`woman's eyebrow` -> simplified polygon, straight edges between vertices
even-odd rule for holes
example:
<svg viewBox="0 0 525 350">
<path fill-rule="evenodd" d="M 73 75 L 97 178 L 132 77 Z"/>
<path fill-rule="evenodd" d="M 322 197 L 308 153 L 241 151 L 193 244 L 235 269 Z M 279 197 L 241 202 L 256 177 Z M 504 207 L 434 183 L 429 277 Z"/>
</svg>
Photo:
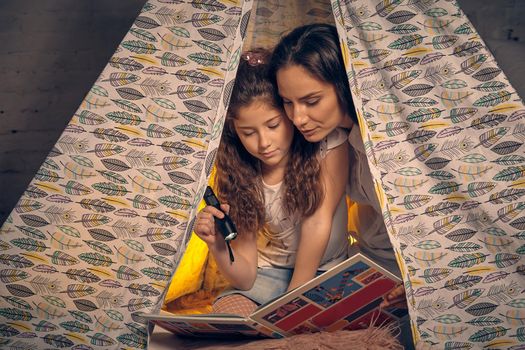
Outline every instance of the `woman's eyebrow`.
<svg viewBox="0 0 525 350">
<path fill-rule="evenodd" d="M 322 93 L 322 91 L 321 90 L 317 91 L 311 92 L 305 95 L 298 98 L 298 100 L 304 101 L 305 100 L 309 99 L 313 97 L 318 97 L 317 95 L 323 94 Z M 285 97 L 286 96 L 281 95 L 279 96 L 283 99 L 289 99 Z"/>
<path fill-rule="evenodd" d="M 309 93 L 306 95 L 299 98 L 299 100 L 306 100 L 313 97 L 319 97 L 316 95 L 318 95 L 322 93 L 322 91 L 316 91 Z"/>
</svg>

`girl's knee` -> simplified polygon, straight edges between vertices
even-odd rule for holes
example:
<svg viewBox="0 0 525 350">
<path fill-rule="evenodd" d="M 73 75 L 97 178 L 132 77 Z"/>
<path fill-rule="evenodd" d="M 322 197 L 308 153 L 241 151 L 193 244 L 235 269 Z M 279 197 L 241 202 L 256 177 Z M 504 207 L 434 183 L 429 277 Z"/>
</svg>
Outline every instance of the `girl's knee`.
<svg viewBox="0 0 525 350">
<path fill-rule="evenodd" d="M 246 317 L 250 315 L 258 306 L 255 302 L 248 298 L 240 294 L 230 294 L 216 299 L 212 306 L 212 312 L 214 313 L 233 314 Z"/>
</svg>

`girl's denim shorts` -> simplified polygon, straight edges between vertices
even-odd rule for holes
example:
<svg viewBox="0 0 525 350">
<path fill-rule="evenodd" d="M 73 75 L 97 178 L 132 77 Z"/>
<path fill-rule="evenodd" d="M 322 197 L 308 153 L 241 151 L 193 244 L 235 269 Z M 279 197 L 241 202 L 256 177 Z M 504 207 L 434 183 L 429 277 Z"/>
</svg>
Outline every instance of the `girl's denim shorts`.
<svg viewBox="0 0 525 350">
<path fill-rule="evenodd" d="M 245 296 L 257 303 L 258 305 L 264 304 L 286 293 L 289 284 L 293 275 L 294 269 L 288 268 L 266 267 L 257 267 L 257 276 L 252 289 L 248 290 L 228 289 L 222 292 L 217 298 L 218 299 L 224 296 L 232 294 L 240 294 Z M 319 275 L 326 271 L 320 270 L 319 269 L 315 275 Z"/>
<path fill-rule="evenodd" d="M 257 267 L 257 276 L 253 286 L 250 290 L 243 291 L 245 290 L 230 289 L 226 290 L 219 295 L 217 299 L 230 294 L 239 294 L 244 295 L 258 304 L 263 304 L 285 293 L 292 277 L 294 269 L 269 267 Z"/>
</svg>

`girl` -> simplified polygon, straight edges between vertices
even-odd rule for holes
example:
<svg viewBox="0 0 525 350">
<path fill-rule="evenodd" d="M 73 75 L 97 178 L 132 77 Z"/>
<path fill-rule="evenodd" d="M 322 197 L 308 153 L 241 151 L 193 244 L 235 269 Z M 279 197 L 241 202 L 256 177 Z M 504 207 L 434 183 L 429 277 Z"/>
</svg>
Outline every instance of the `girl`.
<svg viewBox="0 0 525 350">
<path fill-rule="evenodd" d="M 215 164 L 217 169 L 215 182 L 222 205 L 222 212 L 210 206 L 205 207 L 197 216 L 194 232 L 206 242 L 222 274 L 230 283 L 233 289 L 221 295 L 214 306 L 215 312 L 232 312 L 232 306 L 237 314 L 249 314 L 256 306 L 300 285 L 314 277 L 318 271 L 324 271 L 347 258 L 347 211 L 343 185 L 347 178 L 348 150 L 345 133 L 337 131 L 310 143 L 297 131 L 280 106 L 273 86 L 267 78 L 269 53 L 261 48 L 242 55 Z M 229 213 L 239 232 L 238 237 L 231 243 L 236 257 L 231 263 L 225 242 L 215 229 L 214 217 L 223 218 L 223 212 Z"/>
<path fill-rule="evenodd" d="M 381 211 L 376 195 L 352 101 L 336 28 L 327 24 L 314 24 L 297 28 L 284 37 L 276 47 L 271 60 L 270 77 L 278 89 L 286 113 L 308 142 L 318 142 L 336 130 L 343 129 L 349 132 L 348 141 L 351 147 L 350 156 L 350 166 L 347 191 L 352 201 L 357 203 L 355 209 L 350 211 L 350 218 L 359 233 L 358 242 L 361 251 L 400 277 L 400 274 L 392 247 L 382 218 Z M 382 306 L 401 305 L 405 303 L 404 287 L 400 286 L 386 296 Z"/>
</svg>

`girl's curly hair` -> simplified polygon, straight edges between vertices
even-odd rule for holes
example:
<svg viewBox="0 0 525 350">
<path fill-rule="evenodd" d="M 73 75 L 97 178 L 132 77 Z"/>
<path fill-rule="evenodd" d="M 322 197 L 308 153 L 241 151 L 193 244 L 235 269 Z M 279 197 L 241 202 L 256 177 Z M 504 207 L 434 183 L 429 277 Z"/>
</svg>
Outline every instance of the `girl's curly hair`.
<svg viewBox="0 0 525 350">
<path fill-rule="evenodd" d="M 230 103 L 216 160 L 216 176 L 215 181 L 219 197 L 230 204 L 230 215 L 235 223 L 239 232 L 258 232 L 265 226 L 265 210 L 261 168 L 260 161 L 249 153 L 242 144 L 234 128 L 234 121 L 240 108 L 255 102 L 268 103 L 277 109 L 282 110 L 277 94 L 267 75 L 270 54 L 267 50 L 259 48 L 242 55 L 231 97 Z M 287 213 L 292 214 L 296 212 L 303 216 L 312 215 L 320 204 L 324 194 L 320 181 L 320 165 L 317 156 L 320 144 L 307 142 L 299 131 L 294 128 L 294 133 L 290 151 L 290 156 L 283 182 L 283 206 Z"/>
</svg>

